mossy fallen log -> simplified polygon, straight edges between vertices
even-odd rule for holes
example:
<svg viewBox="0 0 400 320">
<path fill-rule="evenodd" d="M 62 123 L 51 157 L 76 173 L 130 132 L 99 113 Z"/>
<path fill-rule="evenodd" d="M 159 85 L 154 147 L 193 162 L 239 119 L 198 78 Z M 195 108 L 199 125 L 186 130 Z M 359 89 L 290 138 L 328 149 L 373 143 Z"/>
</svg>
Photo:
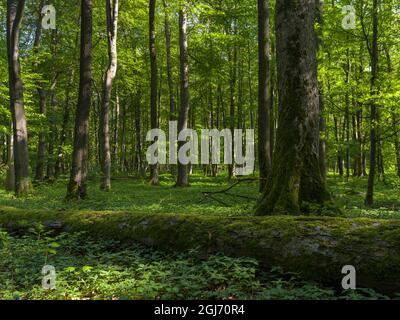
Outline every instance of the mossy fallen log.
<svg viewBox="0 0 400 320">
<path fill-rule="evenodd" d="M 339 287 L 344 276 L 341 272 L 343 265 L 353 265 L 357 271 L 357 287 L 372 288 L 383 293 L 392 294 L 400 291 L 400 220 L 390 220 L 352 219 L 325 217 L 297 217 L 283 216 L 261 217 L 226 217 L 191 215 L 131 213 L 127 212 L 59 211 L 24 210 L 2 207 L 0 211 L 0 226 L 9 230 L 20 231 L 40 222 L 49 229 L 68 232 L 85 231 L 91 236 L 100 238 L 136 242 L 162 249 L 181 251 L 197 248 L 200 254 L 205 257 L 210 254 L 218 252 L 237 257 L 244 256 L 257 258 L 264 267 L 281 266 L 287 271 L 299 272 L 304 279 L 313 280 L 323 284 Z"/>
</svg>

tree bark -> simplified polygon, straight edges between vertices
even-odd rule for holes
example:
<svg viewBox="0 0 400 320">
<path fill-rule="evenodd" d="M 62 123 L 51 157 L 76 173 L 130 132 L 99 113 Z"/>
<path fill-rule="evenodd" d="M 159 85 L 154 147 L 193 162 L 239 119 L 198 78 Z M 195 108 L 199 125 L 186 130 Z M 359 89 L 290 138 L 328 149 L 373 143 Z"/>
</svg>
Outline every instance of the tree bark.
<svg viewBox="0 0 400 320">
<path fill-rule="evenodd" d="M 277 140 L 272 167 L 272 172 L 268 179 L 266 188 L 256 210 L 257 215 L 286 214 L 298 214 L 309 211 L 316 205 L 322 209 L 331 199 L 321 175 L 319 164 L 319 94 L 317 82 L 316 37 L 314 28 L 315 16 L 315 0 L 296 0 L 289 7 L 285 0 L 278 0 L 276 10 L 276 31 L 279 102 L 279 122 L 277 134 Z"/>
<path fill-rule="evenodd" d="M 21 75 L 19 56 L 20 27 L 25 5 L 25 0 L 7 0 L 7 46 L 9 73 L 9 84 L 10 106 L 13 123 L 13 135 L 14 143 L 13 147 L 14 157 L 15 187 L 15 192 L 17 196 L 27 194 L 32 190 L 32 186 L 29 174 L 29 164 L 28 141 L 27 125 L 24 107 L 24 90 Z"/>
<path fill-rule="evenodd" d="M 370 135 L 370 169 L 369 173 L 367 193 L 365 203 L 368 206 L 372 206 L 374 202 L 374 185 L 376 170 L 377 149 L 376 134 L 377 109 L 376 102 L 372 101 L 371 105 L 370 118 L 371 124 Z M 378 0 L 373 0 L 373 11 L 372 15 L 373 19 L 373 32 L 372 41 L 371 64 L 371 95 L 375 95 L 376 93 L 377 68 L 378 64 Z"/>
<path fill-rule="evenodd" d="M 179 13 L 180 44 L 180 107 L 178 123 L 178 133 L 188 128 L 189 113 L 189 76 L 188 53 L 187 30 L 187 12 L 186 3 L 182 3 Z M 181 187 L 186 187 L 189 185 L 188 172 L 188 165 L 181 164 L 178 160 L 178 170 L 177 181 L 176 186 Z M 186 143 L 183 141 L 178 141 L 178 150 Z"/>
<path fill-rule="evenodd" d="M 210 254 L 220 253 L 235 257 L 250 257 L 259 261 L 260 265 L 268 271 L 275 266 L 281 266 L 285 271 L 299 273 L 302 278 L 342 290 L 340 285 L 344 276 L 341 272 L 344 265 L 353 265 L 357 271 L 357 287 L 374 289 L 381 293 L 392 294 L 398 293 L 400 289 L 400 249 L 399 244 L 400 236 L 400 221 L 396 220 L 356 218 L 352 219 L 325 217 L 231 217 L 172 214 L 121 213 L 110 215 L 93 212 L 75 213 L 50 210 L 46 211 L 32 212 L 24 210 L 0 208 L 0 226 L 12 231 L 23 232 L 38 222 L 42 222 L 46 229 L 56 232 L 87 232 L 88 236 L 101 239 L 116 240 L 126 243 L 136 242 L 163 250 L 173 250 L 179 252 L 186 252 L 194 248 L 199 256 L 206 260 Z"/>
<path fill-rule="evenodd" d="M 169 21 L 168 10 L 168 5 L 166 0 L 163 0 L 163 2 L 165 13 L 164 29 L 165 29 L 166 52 L 167 62 L 167 76 L 169 92 L 170 112 L 170 121 L 176 121 L 177 117 L 176 116 L 176 104 L 174 92 L 174 84 L 172 72 L 171 53 L 171 30 Z M 170 165 L 171 174 L 174 178 L 176 175 L 176 165 Z"/>
<path fill-rule="evenodd" d="M 396 133 L 394 138 L 395 140 L 395 145 L 396 163 L 396 172 L 398 177 L 400 177 L 400 142 L 399 133 L 397 132 L 399 125 L 399 121 L 397 115 L 393 113 L 392 118 L 392 127 L 393 129 Z"/>
<path fill-rule="evenodd" d="M 45 177 L 44 172 L 45 154 L 46 148 L 46 134 L 45 130 L 42 124 L 39 134 L 39 138 L 38 145 L 36 166 L 35 175 L 35 181 L 39 182 L 43 181 Z M 42 30 L 42 20 L 43 16 L 42 12 L 42 8 L 44 4 L 44 0 L 41 0 L 39 4 L 38 11 L 38 19 L 36 25 L 35 37 L 34 42 L 34 53 L 38 55 L 40 47 Z M 44 118 L 46 115 L 46 96 L 42 81 L 38 80 L 36 83 L 39 100 L 39 112 Z M 34 63 L 33 69 L 37 71 L 38 67 L 37 63 Z"/>
<path fill-rule="evenodd" d="M 55 178 L 57 179 L 61 171 L 63 171 L 65 158 L 64 151 L 64 147 L 67 140 L 69 117 L 70 119 L 70 105 L 72 84 L 74 77 L 74 72 L 72 69 L 70 76 L 69 82 L 65 94 L 66 98 L 63 116 L 62 127 L 60 135 L 60 140 L 59 144 L 56 158 L 55 171 Z"/>
<path fill-rule="evenodd" d="M 261 192 L 264 191 L 266 184 L 266 180 L 270 172 L 272 160 L 271 159 L 270 119 L 271 115 L 270 102 L 271 97 L 270 92 L 270 61 L 269 18 L 269 0 L 258 0 L 258 28 L 259 73 L 259 91 L 258 114 L 258 147 L 260 179 L 259 187 Z"/>
<path fill-rule="evenodd" d="M 151 113 L 151 129 L 156 129 L 159 127 L 158 118 L 157 102 L 158 76 L 157 62 L 156 41 L 155 18 L 156 0 L 149 0 L 149 46 L 151 62 L 151 90 L 150 94 L 151 106 L 150 105 Z M 158 163 L 150 166 L 150 184 L 155 185 L 159 185 L 158 167 Z M 156 143 L 157 139 L 156 137 L 153 143 Z"/>
<path fill-rule="evenodd" d="M 92 86 L 91 84 L 92 80 L 92 14 L 93 4 L 92 0 L 81 0 L 81 37 L 80 60 L 80 77 L 78 101 L 76 112 L 75 122 L 73 151 L 71 172 L 70 176 L 70 180 L 67 191 L 67 199 L 76 200 L 82 199 L 87 196 L 86 183 L 88 155 L 89 123 L 89 117 L 91 100 Z"/>
<path fill-rule="evenodd" d="M 102 102 L 100 112 L 100 154 L 102 174 L 101 189 L 108 192 L 111 188 L 111 157 L 110 144 L 109 123 L 110 103 L 112 91 L 112 87 L 117 71 L 117 42 L 118 20 L 118 15 L 119 7 L 118 0 L 106 0 L 107 33 L 108 47 L 108 67 L 104 79 L 102 97 Z"/>
</svg>

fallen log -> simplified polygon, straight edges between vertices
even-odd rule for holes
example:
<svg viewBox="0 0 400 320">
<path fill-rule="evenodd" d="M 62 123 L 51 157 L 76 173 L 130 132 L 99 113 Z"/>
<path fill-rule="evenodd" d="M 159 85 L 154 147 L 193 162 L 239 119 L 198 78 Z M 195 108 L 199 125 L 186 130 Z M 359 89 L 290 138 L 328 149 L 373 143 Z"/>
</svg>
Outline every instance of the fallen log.
<svg viewBox="0 0 400 320">
<path fill-rule="evenodd" d="M 20 210 L 2 207 L 0 211 L 0 227 L 13 231 L 22 231 L 39 222 L 47 228 L 61 232 L 87 231 L 90 236 L 105 239 L 114 239 L 126 242 L 136 242 L 162 249 L 182 251 L 196 248 L 203 257 L 213 253 L 220 252 L 230 256 L 239 257 L 243 256 L 256 258 L 263 267 L 281 266 L 287 271 L 300 273 L 304 279 L 316 281 L 322 284 L 339 287 L 344 276 L 341 272 L 344 265 L 353 265 L 357 271 L 357 287 L 371 288 L 383 293 L 390 294 L 400 292 L 400 220 L 376 220 L 359 218 L 351 219 L 332 217 L 298 217 L 282 216 L 260 217 L 234 217 L 116 212 Z"/>
</svg>

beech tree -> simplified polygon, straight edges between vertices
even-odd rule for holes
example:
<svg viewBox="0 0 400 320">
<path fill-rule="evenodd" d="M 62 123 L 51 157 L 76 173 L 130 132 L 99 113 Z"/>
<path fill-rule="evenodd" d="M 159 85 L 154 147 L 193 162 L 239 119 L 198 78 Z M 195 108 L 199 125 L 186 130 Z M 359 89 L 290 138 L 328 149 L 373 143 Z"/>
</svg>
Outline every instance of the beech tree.
<svg viewBox="0 0 400 320">
<path fill-rule="evenodd" d="M 110 145 L 109 122 L 109 117 L 110 103 L 113 83 L 117 72 L 117 44 L 118 22 L 118 15 L 119 5 L 118 0 L 106 0 L 106 11 L 108 54 L 108 67 L 104 78 L 101 109 L 100 112 L 100 155 L 102 174 L 101 189 L 107 191 L 111 189 L 111 158 Z"/>
<path fill-rule="evenodd" d="M 24 90 L 21 75 L 20 57 L 19 52 L 20 30 L 25 4 L 25 0 L 7 0 L 7 50 L 8 56 L 9 78 L 10 112 L 11 111 L 13 126 L 13 151 L 15 182 L 15 191 L 16 195 L 21 195 L 29 193 L 32 189 L 32 186 L 30 178 L 29 165 L 28 140 L 27 123 L 25 115 L 24 102 Z"/>
<path fill-rule="evenodd" d="M 73 199 L 78 200 L 87 197 L 86 182 L 87 175 L 88 153 L 89 125 L 89 116 L 92 91 L 92 18 L 93 3 L 92 0 L 81 0 L 81 33 L 80 56 L 80 75 L 78 101 L 75 118 L 75 124 L 72 163 L 71 168 L 70 179 L 67 190 L 67 199 Z"/>
<path fill-rule="evenodd" d="M 260 178 L 260 191 L 263 192 L 266 184 L 266 180 L 271 169 L 271 141 L 270 137 L 271 131 L 270 126 L 271 122 L 270 105 L 270 53 L 269 34 L 270 30 L 269 25 L 269 0 L 258 0 L 258 9 L 259 55 L 259 94 L 258 117 L 258 147 Z"/>
<path fill-rule="evenodd" d="M 151 121 L 151 126 L 153 130 L 159 127 L 158 122 L 157 96 L 158 84 L 157 54 L 156 49 L 156 41 L 155 18 L 156 0 L 149 0 L 149 45 L 151 64 L 151 70 L 150 93 L 150 99 Z M 158 168 L 158 164 L 150 165 L 150 183 L 153 185 L 159 185 Z"/>
<path fill-rule="evenodd" d="M 189 76 L 188 53 L 187 28 L 187 4 L 183 1 L 180 5 L 179 16 L 180 60 L 180 108 L 178 122 L 178 132 L 188 129 L 189 111 Z M 188 172 L 188 165 L 178 162 L 178 170 L 176 187 L 185 187 L 189 185 Z M 186 142 L 184 141 L 178 141 L 178 151 Z"/>
<path fill-rule="evenodd" d="M 315 0 L 297 0 L 288 5 L 286 0 L 278 0 L 276 7 L 276 35 L 279 106 L 279 115 L 276 148 L 274 155 L 271 172 L 264 192 L 256 209 L 257 215 L 286 214 L 299 214 L 307 203 L 322 205 L 330 201 L 330 197 L 321 174 L 319 164 L 319 123 L 320 117 L 319 94 L 317 82 L 316 35 L 314 28 L 315 18 Z"/>
</svg>

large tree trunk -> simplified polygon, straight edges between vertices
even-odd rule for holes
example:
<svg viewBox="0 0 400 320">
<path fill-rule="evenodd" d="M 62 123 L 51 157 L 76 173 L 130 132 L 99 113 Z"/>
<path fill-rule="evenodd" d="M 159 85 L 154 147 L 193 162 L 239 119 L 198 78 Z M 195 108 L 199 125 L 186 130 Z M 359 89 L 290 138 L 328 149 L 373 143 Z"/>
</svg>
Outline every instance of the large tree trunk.
<svg viewBox="0 0 400 320">
<path fill-rule="evenodd" d="M 131 243 L 136 242 L 161 249 L 183 252 L 193 249 L 204 259 L 212 254 L 219 253 L 236 257 L 250 257 L 258 260 L 261 266 L 267 270 L 275 266 L 281 266 L 285 271 L 299 273 L 303 279 L 315 281 L 342 290 L 341 283 L 344 276 L 341 271 L 345 265 L 353 265 L 357 272 L 357 287 L 374 289 L 381 293 L 394 294 L 400 291 L 400 221 L 381 219 L 350 219 L 326 217 L 231 217 L 171 214 L 126 213 L 122 212 L 111 215 L 94 212 L 76 213 L 56 211 L 35 211 L 0 208 L 0 226 L 15 231 L 24 231 L 40 221 L 49 230 L 57 232 L 79 232 L 86 231 L 89 236 L 96 238 L 114 240 Z"/>
<path fill-rule="evenodd" d="M 376 129 L 377 111 L 376 102 L 372 100 L 371 105 L 370 120 L 371 124 L 370 135 L 370 167 L 367 192 L 365 203 L 368 206 L 372 206 L 374 202 L 373 195 L 374 197 L 374 183 L 376 171 L 377 148 L 376 135 Z M 378 66 L 378 0 L 373 0 L 373 37 L 372 41 L 371 64 L 371 94 L 372 96 L 376 94 L 377 66 Z"/>
<path fill-rule="evenodd" d="M 158 75 L 157 62 L 156 41 L 155 18 L 156 0 L 149 0 L 149 46 L 151 62 L 151 91 L 150 95 L 151 105 L 151 129 L 155 129 L 159 127 L 158 119 L 157 100 Z M 159 185 L 158 164 L 150 165 L 150 183 L 153 185 Z M 153 143 L 156 143 L 157 139 L 156 137 Z"/>
<path fill-rule="evenodd" d="M 265 188 L 267 178 L 271 169 L 271 151 L 270 126 L 271 122 L 270 119 L 271 115 L 270 102 L 271 97 L 270 92 L 270 85 L 269 81 L 270 77 L 270 62 L 269 19 L 269 0 L 258 0 L 258 30 L 259 36 L 258 40 L 259 46 L 259 91 L 258 114 L 258 151 L 259 159 L 260 181 L 260 192 L 263 192 Z"/>
<path fill-rule="evenodd" d="M 322 205 L 331 199 L 320 173 L 319 162 L 319 96 L 317 80 L 316 46 L 314 25 L 315 19 L 315 0 L 297 0 L 288 5 L 286 0 L 278 0 L 276 10 L 277 67 L 280 110 L 276 149 L 274 156 L 271 174 L 268 179 L 266 189 L 256 210 L 258 215 L 279 214 L 300 214 L 301 209 L 306 210 L 307 203 Z"/>
<path fill-rule="evenodd" d="M 7 44 L 9 75 L 9 83 L 10 105 L 13 123 L 13 135 L 14 143 L 13 147 L 14 157 L 15 187 L 15 192 L 17 196 L 29 193 L 33 189 L 29 175 L 29 164 L 28 141 L 27 124 L 25 114 L 24 105 L 23 86 L 20 69 L 19 52 L 20 27 L 26 0 L 7 0 Z"/>
<path fill-rule="evenodd" d="M 101 189 L 107 191 L 111 189 L 111 158 L 110 145 L 109 122 L 109 113 L 113 82 L 115 78 L 117 69 L 117 44 L 118 10 L 118 0 L 106 0 L 107 33 L 108 45 L 108 67 L 105 76 L 103 86 L 102 101 L 100 113 L 100 154 L 102 174 Z"/>
<path fill-rule="evenodd" d="M 186 3 L 181 5 L 179 13 L 180 44 L 180 109 L 178 123 L 178 133 L 188 128 L 189 113 L 189 76 L 188 53 L 187 30 L 187 12 Z M 188 165 L 181 164 L 178 160 L 178 170 L 177 181 L 176 186 L 181 187 L 185 187 L 189 185 L 188 174 Z M 178 150 L 186 143 L 183 141 L 178 141 Z"/>
<path fill-rule="evenodd" d="M 90 109 L 92 88 L 91 84 L 92 80 L 92 12 L 93 4 L 92 0 L 81 0 L 81 37 L 80 60 L 80 78 L 78 102 L 76 112 L 74 135 L 74 146 L 70 179 L 67 192 L 67 199 L 74 199 L 78 200 L 86 197 L 86 184 L 88 153 L 89 125 L 89 115 Z"/>
</svg>

